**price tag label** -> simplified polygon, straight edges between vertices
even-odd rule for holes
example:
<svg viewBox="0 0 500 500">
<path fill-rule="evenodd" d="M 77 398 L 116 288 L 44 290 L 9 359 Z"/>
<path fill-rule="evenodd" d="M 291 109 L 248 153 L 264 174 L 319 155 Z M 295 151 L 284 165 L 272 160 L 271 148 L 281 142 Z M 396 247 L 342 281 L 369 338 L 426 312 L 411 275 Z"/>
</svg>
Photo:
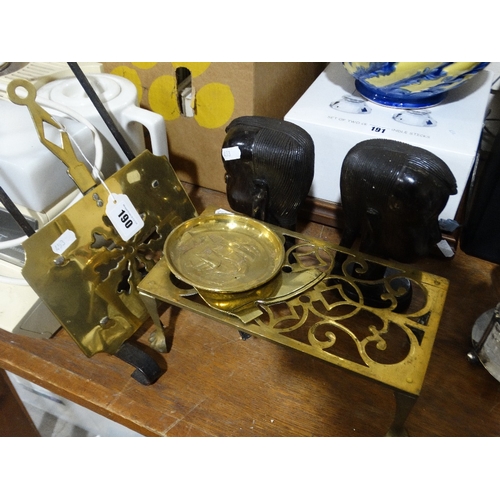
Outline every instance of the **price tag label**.
<svg viewBox="0 0 500 500">
<path fill-rule="evenodd" d="M 144 226 L 144 222 L 130 200 L 127 195 L 121 194 L 114 194 L 109 197 L 106 207 L 106 213 L 114 227 L 124 242 L 127 241 L 131 238 Z"/>
<path fill-rule="evenodd" d="M 453 257 L 455 253 L 454 251 L 447 241 L 443 239 L 437 245 L 437 246 L 441 251 L 445 257 Z"/>
<path fill-rule="evenodd" d="M 228 214 L 232 215 L 233 213 L 233 212 L 220 208 L 215 210 L 215 214 Z"/>
<path fill-rule="evenodd" d="M 227 161 L 239 159 L 241 158 L 241 152 L 238 146 L 234 146 L 232 147 L 224 148 L 222 149 L 222 153 L 223 159 Z"/>
<path fill-rule="evenodd" d="M 54 253 L 60 255 L 77 239 L 75 233 L 68 229 L 62 233 L 60 237 L 51 244 L 51 247 Z"/>
</svg>

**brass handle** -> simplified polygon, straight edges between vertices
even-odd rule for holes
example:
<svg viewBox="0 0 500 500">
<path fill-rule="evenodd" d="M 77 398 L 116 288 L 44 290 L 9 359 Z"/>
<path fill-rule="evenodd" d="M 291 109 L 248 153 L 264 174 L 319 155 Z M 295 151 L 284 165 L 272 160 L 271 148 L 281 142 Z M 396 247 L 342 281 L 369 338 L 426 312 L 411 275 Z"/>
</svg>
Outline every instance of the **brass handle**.
<svg viewBox="0 0 500 500">
<path fill-rule="evenodd" d="M 59 123 L 54 120 L 51 115 L 36 102 L 36 89 L 32 83 L 22 79 L 14 79 L 9 84 L 7 88 L 8 96 L 13 103 L 26 106 L 30 113 L 37 131 L 41 143 L 65 164 L 68 169 L 67 172 L 80 190 L 84 194 L 96 185 L 95 181 L 85 165 L 76 156 L 70 142 L 70 139 L 66 131 L 62 130 Z M 62 144 L 62 148 L 45 137 L 44 128 L 44 122 L 54 127 L 60 132 Z"/>
</svg>

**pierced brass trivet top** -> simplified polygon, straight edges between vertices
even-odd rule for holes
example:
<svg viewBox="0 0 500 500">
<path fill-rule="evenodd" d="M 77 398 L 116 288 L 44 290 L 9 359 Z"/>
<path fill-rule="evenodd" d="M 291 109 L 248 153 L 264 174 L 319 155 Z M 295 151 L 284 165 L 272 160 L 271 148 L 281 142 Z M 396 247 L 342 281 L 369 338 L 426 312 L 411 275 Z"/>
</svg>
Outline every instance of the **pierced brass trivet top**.
<svg viewBox="0 0 500 500">
<path fill-rule="evenodd" d="M 246 323 L 236 314 L 229 313 L 216 306 L 212 307 L 194 290 L 189 290 L 175 279 L 166 259 L 162 258 L 137 287 L 146 303 L 151 299 L 160 300 L 234 326 L 240 331 L 268 339 L 319 358 L 413 395 L 419 395 L 425 375 L 442 312 L 448 287 L 446 279 L 400 264 L 387 262 L 304 235 L 270 226 L 282 238 L 288 237 L 294 239 L 295 245 L 288 249 L 282 267 L 281 275 L 292 281 L 303 273 L 317 272 L 296 288 L 292 287 L 290 295 L 277 293 L 257 300 L 251 305 L 259 311 Z M 384 278 L 375 283 L 388 306 L 381 308 L 367 305 L 362 293 L 368 281 L 362 279 L 362 271 L 370 262 L 386 265 L 389 271 Z M 412 289 L 411 301 L 405 311 L 397 313 L 398 299 L 405 291 L 401 286 L 402 281 L 410 282 Z M 332 274 L 334 258 L 337 252 L 348 255 L 339 273 Z M 351 276 L 350 269 L 357 265 L 357 277 Z M 151 314 L 154 305 L 147 307 Z"/>
</svg>

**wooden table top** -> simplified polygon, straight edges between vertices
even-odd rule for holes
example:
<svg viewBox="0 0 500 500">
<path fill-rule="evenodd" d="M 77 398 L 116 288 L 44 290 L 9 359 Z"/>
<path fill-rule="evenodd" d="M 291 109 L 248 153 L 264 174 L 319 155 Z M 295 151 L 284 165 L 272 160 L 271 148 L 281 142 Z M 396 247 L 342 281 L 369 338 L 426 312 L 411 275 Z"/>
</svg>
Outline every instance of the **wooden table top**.
<svg viewBox="0 0 500 500">
<path fill-rule="evenodd" d="M 166 354 L 152 353 L 166 371 L 153 386 L 143 386 L 131 378 L 132 367 L 113 356 L 102 353 L 88 359 L 63 329 L 49 339 L 33 339 L 0 331 L 0 367 L 12 372 L 147 436 L 383 436 L 391 423 L 395 405 L 392 391 L 372 381 L 330 365 L 321 360 L 259 338 L 242 339 L 235 329 L 185 310 L 176 311 L 167 307 L 162 314 L 163 321 L 176 323 L 172 350 Z M 421 394 L 407 421 L 410 436 L 500 436 L 500 384 L 481 366 L 473 366 L 467 361 L 472 325 L 481 314 L 496 305 L 500 297 L 500 274 L 497 266 L 468 256 L 459 251 L 453 260 L 429 258 L 417 263 L 421 268 L 450 280 L 450 287 L 433 352 Z M 338 244 L 338 232 L 333 229 L 309 223 L 299 230 Z M 149 332 L 154 328 L 149 320 L 133 338 L 146 349 Z"/>
</svg>

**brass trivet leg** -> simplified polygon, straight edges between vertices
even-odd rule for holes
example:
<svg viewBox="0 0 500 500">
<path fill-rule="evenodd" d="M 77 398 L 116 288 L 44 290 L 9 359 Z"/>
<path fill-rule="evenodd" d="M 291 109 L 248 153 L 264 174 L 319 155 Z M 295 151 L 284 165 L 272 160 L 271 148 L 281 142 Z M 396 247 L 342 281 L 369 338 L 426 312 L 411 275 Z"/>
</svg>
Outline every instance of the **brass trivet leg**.
<svg viewBox="0 0 500 500">
<path fill-rule="evenodd" d="M 141 293 L 140 296 L 156 328 L 150 335 L 149 341 L 152 348 L 159 352 L 167 352 L 166 337 L 166 332 L 163 324 L 161 321 L 158 311 L 158 300 L 146 294 Z"/>
<path fill-rule="evenodd" d="M 396 390 L 394 392 L 396 403 L 396 410 L 394 419 L 392 424 L 386 435 L 389 437 L 405 437 L 409 435 L 404 426 L 405 422 L 418 397 Z"/>
</svg>

